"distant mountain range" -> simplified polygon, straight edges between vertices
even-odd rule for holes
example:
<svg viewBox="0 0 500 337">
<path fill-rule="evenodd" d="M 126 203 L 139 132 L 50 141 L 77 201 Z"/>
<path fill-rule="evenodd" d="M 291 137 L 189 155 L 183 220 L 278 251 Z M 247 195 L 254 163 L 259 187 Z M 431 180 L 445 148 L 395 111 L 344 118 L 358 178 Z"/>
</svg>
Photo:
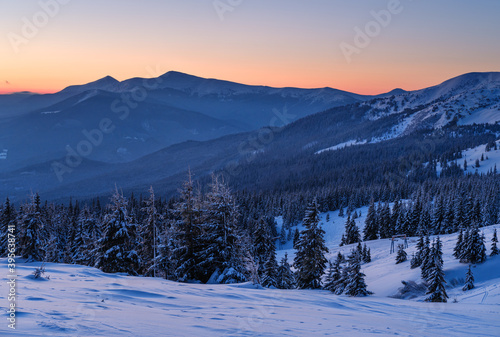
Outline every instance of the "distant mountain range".
<svg viewBox="0 0 500 337">
<path fill-rule="evenodd" d="M 109 76 L 88 84 L 68 87 L 58 93 L 45 95 L 29 94 L 0 95 L 0 146 L 9 150 L 8 160 L 0 164 L 0 172 L 54 159 L 65 155 L 67 144 L 75 150 L 80 141 L 85 140 L 84 130 L 90 131 L 99 127 L 100 121 L 105 118 L 110 119 L 116 127 L 115 131 L 107 135 L 101 144 L 88 154 L 88 159 L 111 163 L 127 162 L 174 144 L 190 140 L 208 140 L 230 134 L 250 131 L 268 125 L 282 126 L 292 121 L 329 108 L 362 101 L 373 98 L 329 88 L 314 89 L 278 88 L 245 85 L 212 79 L 205 79 L 176 72 L 169 72 L 155 79 L 134 78 L 120 82 Z M 279 116 L 285 109 L 289 117 L 285 120 Z"/>
<path fill-rule="evenodd" d="M 84 198 L 108 193 L 116 184 L 129 191 L 144 191 L 150 184 L 174 192 L 189 166 L 200 177 L 212 171 L 240 163 L 277 148 L 315 153 L 342 144 L 368 144 L 401 137 L 422 129 L 435 129 L 454 124 L 460 125 L 500 122 L 500 73 L 469 73 L 430 88 L 407 92 L 400 89 L 378 96 L 364 96 L 329 88 L 314 89 L 280 88 L 247 85 L 211 79 L 205 79 L 176 72 L 170 72 L 155 79 L 136 78 L 120 82 L 109 76 L 85 85 L 71 86 L 58 93 L 48 95 L 22 94 L 0 96 L 0 152 L 5 149 L 5 159 L 0 158 L 0 196 L 26 197 L 30 190 L 39 191 L 47 198 L 61 198 L 69 196 Z M 102 128 L 104 119 L 107 127 L 100 140 L 94 131 Z M 80 154 L 79 159 L 70 155 L 72 151 Z M 272 128 L 260 129 L 271 124 Z"/>
</svg>

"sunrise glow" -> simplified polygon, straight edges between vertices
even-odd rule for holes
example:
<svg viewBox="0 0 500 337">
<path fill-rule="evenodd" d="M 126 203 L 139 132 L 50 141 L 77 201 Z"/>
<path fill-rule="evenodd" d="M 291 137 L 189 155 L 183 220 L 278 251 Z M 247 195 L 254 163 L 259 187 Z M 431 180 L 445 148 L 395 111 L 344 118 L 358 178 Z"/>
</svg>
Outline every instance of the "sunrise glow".
<svg viewBox="0 0 500 337">
<path fill-rule="evenodd" d="M 365 94 L 377 94 L 399 87 L 409 90 L 430 86 L 466 72 L 500 70 L 500 45 L 495 42 L 500 23 L 495 17 L 500 11 L 499 2 L 484 2 L 480 11 L 473 2 L 448 0 L 434 3 L 403 1 L 364 1 L 355 3 L 319 0 L 314 2 L 296 1 L 244 1 L 224 11 L 215 7 L 212 1 L 110 1 L 45 1 L 8 2 L 0 14 L 1 30 L 4 38 L 0 40 L 0 93 L 27 91 L 45 93 L 56 92 L 69 85 L 86 83 L 108 75 L 123 80 L 133 77 L 153 77 L 148 68 L 166 71 L 174 70 L 204 77 L 223 79 L 243 83 L 281 87 L 290 86 L 309 88 L 328 87 Z M 343 43 L 358 48 L 347 57 L 341 47 Z M 369 41 L 365 41 L 356 34 L 360 31 L 367 34 Z M 472 32 L 482 32 L 480 40 Z M 356 47 L 356 41 L 368 44 Z M 431 8 L 434 15 L 425 15 Z M 441 21 L 447 16 L 446 25 Z"/>
</svg>

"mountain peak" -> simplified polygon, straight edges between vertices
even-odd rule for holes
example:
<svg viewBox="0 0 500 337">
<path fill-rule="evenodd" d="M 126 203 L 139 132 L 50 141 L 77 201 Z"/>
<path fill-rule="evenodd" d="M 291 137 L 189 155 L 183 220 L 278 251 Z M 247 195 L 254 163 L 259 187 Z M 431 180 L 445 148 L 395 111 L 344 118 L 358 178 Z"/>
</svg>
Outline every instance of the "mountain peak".
<svg viewBox="0 0 500 337">
<path fill-rule="evenodd" d="M 114 91 L 117 87 L 120 82 L 114 78 L 108 75 L 98 80 L 81 85 L 73 85 L 67 87 L 60 92 L 70 94 L 77 94 L 89 90 L 96 90 L 98 89 L 108 91 Z"/>
<path fill-rule="evenodd" d="M 490 85 L 492 83 L 496 83 L 500 82 L 500 72 L 473 72 L 460 75 L 445 81 L 438 86 L 450 88 L 486 86 Z"/>
<path fill-rule="evenodd" d="M 208 79 L 197 76 L 177 71 L 169 71 L 159 77 L 165 80 L 172 81 L 191 81 L 189 82 L 195 81 L 206 80 Z"/>
<path fill-rule="evenodd" d="M 116 83 L 120 82 L 111 76 L 108 75 L 96 81 L 90 83 L 88 84 L 95 83 Z"/>
</svg>

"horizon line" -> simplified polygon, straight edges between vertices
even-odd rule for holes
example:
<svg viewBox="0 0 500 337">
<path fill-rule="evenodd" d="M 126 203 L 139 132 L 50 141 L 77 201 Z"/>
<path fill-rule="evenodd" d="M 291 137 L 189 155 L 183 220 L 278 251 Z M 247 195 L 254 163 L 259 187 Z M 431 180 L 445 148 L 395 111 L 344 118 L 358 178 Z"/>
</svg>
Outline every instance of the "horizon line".
<svg viewBox="0 0 500 337">
<path fill-rule="evenodd" d="M 354 94 L 368 96 L 375 96 L 391 92 L 395 90 L 416 91 L 432 87 L 443 83 L 454 78 L 455 78 L 469 74 L 499 73 L 500 71 L 476 71 L 468 72 L 453 76 L 443 80 L 441 82 L 420 88 L 408 90 L 400 87 L 395 87 L 388 91 L 382 91 L 377 94 L 369 93 L 362 93 L 338 88 L 331 86 L 314 86 L 310 87 L 306 86 L 272 86 L 264 84 L 252 84 L 211 77 L 204 77 L 174 70 L 171 70 L 159 76 L 155 77 L 141 77 L 135 76 L 127 78 L 123 80 L 119 80 L 115 77 L 111 75 L 106 75 L 95 80 L 89 82 L 78 84 L 71 84 L 66 86 L 61 89 L 44 91 L 44 90 L 35 91 L 27 90 L 13 90 L 15 91 L 0 90 L 0 95 L 27 94 L 38 95 L 55 94 L 73 86 L 80 86 L 95 82 L 105 78 L 110 77 L 121 83 L 128 80 L 136 78 L 152 79 L 160 77 L 170 73 L 177 73 L 207 80 L 214 80 L 228 82 L 248 86 L 259 86 L 280 89 L 288 88 L 312 90 L 317 89 L 329 89 L 338 90 Z"/>
</svg>

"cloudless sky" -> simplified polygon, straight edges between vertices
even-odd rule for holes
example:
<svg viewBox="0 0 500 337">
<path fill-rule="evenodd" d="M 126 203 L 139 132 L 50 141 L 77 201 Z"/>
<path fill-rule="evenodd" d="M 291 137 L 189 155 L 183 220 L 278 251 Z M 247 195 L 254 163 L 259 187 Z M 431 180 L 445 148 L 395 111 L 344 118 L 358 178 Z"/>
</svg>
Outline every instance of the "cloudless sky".
<svg viewBox="0 0 500 337">
<path fill-rule="evenodd" d="M 133 77 L 155 77 L 172 69 L 203 77 L 223 79 L 248 84 L 259 84 L 272 86 L 321 87 L 327 86 L 364 94 L 376 94 L 399 87 L 410 90 L 426 87 L 467 72 L 500 70 L 500 1 L 496 0 L 400 0 L 400 13 L 391 15 L 390 22 L 372 37 L 368 46 L 364 46 L 347 61 L 339 46 L 343 43 L 355 46 L 355 26 L 364 31 L 367 24 L 375 20 L 371 13 L 387 9 L 391 0 L 142 0 L 0 0 L 0 93 L 19 91 L 56 92 L 71 84 L 83 84 L 109 75 L 121 80 Z M 43 4 L 59 4 L 58 13 L 52 17 L 44 14 Z M 27 22 L 40 26 L 35 34 L 25 35 Z M 224 4 L 232 8 L 220 16 L 213 3 Z M 11 40 L 22 41 L 15 49 Z"/>
</svg>

